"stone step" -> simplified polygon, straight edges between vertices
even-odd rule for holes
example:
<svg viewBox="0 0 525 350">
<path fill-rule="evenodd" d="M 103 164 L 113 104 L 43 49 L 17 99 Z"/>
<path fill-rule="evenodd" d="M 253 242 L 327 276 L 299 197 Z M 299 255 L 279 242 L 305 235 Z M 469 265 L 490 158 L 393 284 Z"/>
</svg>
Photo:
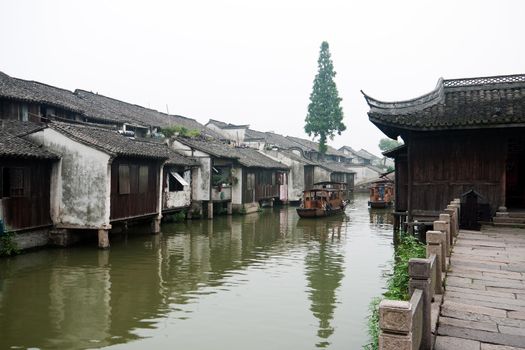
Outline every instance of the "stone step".
<svg viewBox="0 0 525 350">
<path fill-rule="evenodd" d="M 494 226 L 501 227 L 506 227 L 521 228 L 525 228 L 525 223 L 498 223 L 496 222 L 495 221 Z"/>
<path fill-rule="evenodd" d="M 513 216 L 505 217 L 498 217 L 498 216 L 493 218 L 494 223 L 525 223 L 525 217 L 511 217 Z"/>
</svg>

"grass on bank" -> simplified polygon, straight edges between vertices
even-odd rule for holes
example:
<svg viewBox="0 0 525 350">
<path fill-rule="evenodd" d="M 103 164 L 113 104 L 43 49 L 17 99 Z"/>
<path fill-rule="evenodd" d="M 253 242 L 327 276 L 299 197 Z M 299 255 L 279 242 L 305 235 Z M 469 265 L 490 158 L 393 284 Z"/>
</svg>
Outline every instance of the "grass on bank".
<svg viewBox="0 0 525 350">
<path fill-rule="evenodd" d="M 377 297 L 372 300 L 369 306 L 368 327 L 370 342 L 363 347 L 366 350 L 378 350 L 379 323 L 379 304 L 382 299 L 399 300 L 409 300 L 408 286 L 409 282 L 408 263 L 411 258 L 426 258 L 426 250 L 425 245 L 420 242 L 413 236 L 406 234 L 400 234 L 400 241 L 395 250 L 392 273 L 387 280 L 387 290 L 382 297 Z"/>
</svg>

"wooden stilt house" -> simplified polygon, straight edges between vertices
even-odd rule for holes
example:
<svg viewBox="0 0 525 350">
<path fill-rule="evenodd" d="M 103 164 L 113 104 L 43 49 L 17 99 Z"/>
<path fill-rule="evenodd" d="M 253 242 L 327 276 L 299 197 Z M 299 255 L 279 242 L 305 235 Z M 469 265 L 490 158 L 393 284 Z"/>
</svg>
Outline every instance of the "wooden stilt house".
<svg viewBox="0 0 525 350">
<path fill-rule="evenodd" d="M 439 80 L 435 89 L 429 93 L 414 99 L 396 102 L 382 102 L 364 94 L 370 108 L 369 120 L 388 136 L 394 139 L 400 136 L 406 144 L 384 154 L 395 159 L 396 177 L 396 212 L 406 212 L 410 220 L 438 217 L 439 210 L 452 200 L 472 190 L 484 197 L 490 207 L 488 216 L 511 209 L 525 209 L 525 74 L 476 78 Z"/>
</svg>

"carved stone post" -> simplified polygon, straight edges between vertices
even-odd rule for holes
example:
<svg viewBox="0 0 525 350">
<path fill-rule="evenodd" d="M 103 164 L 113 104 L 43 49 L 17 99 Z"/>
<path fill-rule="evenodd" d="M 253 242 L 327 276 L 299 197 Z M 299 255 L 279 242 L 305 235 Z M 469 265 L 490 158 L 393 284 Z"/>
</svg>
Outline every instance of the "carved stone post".
<svg viewBox="0 0 525 350">
<path fill-rule="evenodd" d="M 434 254 L 436 255 L 437 260 L 437 265 L 439 266 L 439 270 L 445 272 L 446 270 L 446 250 L 445 252 L 446 247 L 445 242 L 446 244 L 446 237 L 445 233 L 441 231 L 436 230 L 434 231 L 426 231 L 426 239 L 427 245 L 426 250 L 427 254 L 427 258 Z"/>
<path fill-rule="evenodd" d="M 429 350 L 431 349 L 431 340 L 432 336 L 431 331 L 431 302 L 433 295 L 431 277 L 432 279 L 432 271 L 430 259 L 413 259 L 415 258 L 409 260 L 409 274 L 410 278 L 409 285 L 410 295 L 417 289 L 422 291 L 422 309 L 423 319 L 421 332 L 421 345 L 420 349 Z"/>
<path fill-rule="evenodd" d="M 379 306 L 379 324 L 380 328 L 379 341 L 379 350 L 412 350 L 413 348 L 412 330 L 413 326 L 413 313 L 410 302 L 404 301 L 382 300 Z"/>
<path fill-rule="evenodd" d="M 449 214 L 450 218 L 450 223 L 451 235 L 450 239 L 452 244 L 454 236 L 457 236 L 458 230 L 457 232 L 457 227 L 456 223 L 457 219 L 456 208 L 451 206 L 452 205 L 448 205 L 446 209 L 445 208 L 444 213 Z"/>
<path fill-rule="evenodd" d="M 450 248 L 451 250 L 450 241 L 450 224 L 445 221 L 437 220 L 439 221 L 434 221 L 433 226 L 433 230 L 436 231 L 440 231 L 444 233 L 445 235 L 444 248 L 445 256 L 450 256 Z M 446 214 L 444 214 L 448 216 L 450 215 Z"/>
</svg>

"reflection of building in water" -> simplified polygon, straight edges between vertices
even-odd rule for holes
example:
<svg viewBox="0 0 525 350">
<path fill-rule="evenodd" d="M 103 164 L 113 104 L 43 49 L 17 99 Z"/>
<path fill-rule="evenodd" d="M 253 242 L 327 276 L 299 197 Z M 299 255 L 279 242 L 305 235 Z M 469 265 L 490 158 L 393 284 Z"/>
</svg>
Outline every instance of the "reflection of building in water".
<svg viewBox="0 0 525 350">
<path fill-rule="evenodd" d="M 344 256 L 336 251 L 337 247 L 326 243 L 321 243 L 318 247 L 314 248 L 308 252 L 305 261 L 308 284 L 310 289 L 309 293 L 309 297 L 311 301 L 311 310 L 313 314 L 319 321 L 319 326 L 317 334 L 320 339 L 316 346 L 319 347 L 326 347 L 331 343 L 327 340 L 334 332 L 334 328 L 330 323 L 333 318 L 337 302 L 336 291 L 341 284 L 344 275 L 343 270 Z"/>
<path fill-rule="evenodd" d="M 111 284 L 109 267 L 81 266 L 63 268 L 58 266 L 51 270 L 49 285 L 49 321 L 52 332 L 61 336 L 50 339 L 48 346 L 54 348 L 86 348 L 96 346 L 105 346 L 109 345 L 111 318 L 111 308 L 110 304 L 111 294 L 110 290 Z"/>
<path fill-rule="evenodd" d="M 393 224 L 393 219 L 392 210 L 388 209 L 369 209 L 370 219 L 370 223 L 373 224 L 379 225 L 388 224 Z"/>
<path fill-rule="evenodd" d="M 131 237 L 121 244 L 114 244 L 111 250 L 94 253 L 89 249 L 41 251 L 19 257 L 16 261 L 0 260 L 0 348 L 8 348 L 12 346 L 43 348 L 94 348 L 129 342 L 146 334 L 142 330 L 156 327 L 159 319 L 169 317 L 190 317 L 181 305 L 197 301 L 201 292 L 212 293 L 229 280 L 232 272 L 245 269 L 257 262 L 263 262 L 273 256 L 273 252 L 288 249 L 281 234 L 281 217 L 266 212 L 233 218 L 225 217 L 213 221 L 201 220 L 176 225 L 181 232 L 159 236 Z M 294 230 L 285 241 L 292 241 Z"/>
</svg>

